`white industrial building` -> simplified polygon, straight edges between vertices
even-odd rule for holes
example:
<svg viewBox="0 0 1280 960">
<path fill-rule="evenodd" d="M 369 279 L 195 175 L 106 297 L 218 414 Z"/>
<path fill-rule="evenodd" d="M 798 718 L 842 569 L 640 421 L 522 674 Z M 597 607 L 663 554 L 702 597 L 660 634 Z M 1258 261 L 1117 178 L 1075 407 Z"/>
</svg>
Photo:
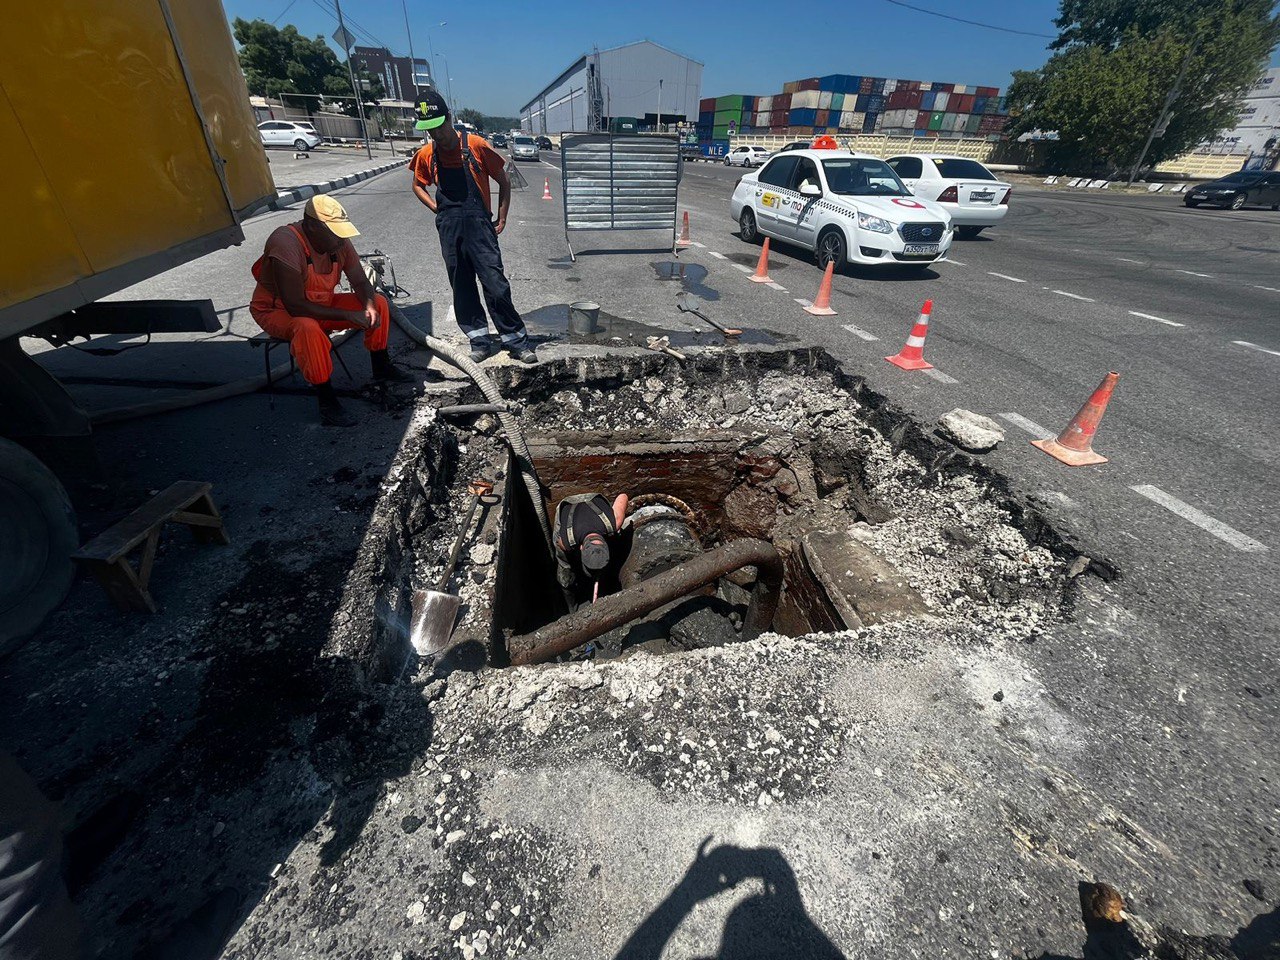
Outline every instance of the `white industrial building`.
<svg viewBox="0 0 1280 960">
<path fill-rule="evenodd" d="M 584 54 L 525 104 L 520 111 L 523 130 L 536 135 L 606 129 L 613 118 L 637 118 L 640 128 L 652 128 L 659 123 L 697 122 L 703 64 L 647 40 Z"/>
<path fill-rule="evenodd" d="M 1273 68 L 1268 70 L 1248 92 L 1242 104 L 1241 116 L 1235 129 L 1224 133 L 1208 146 L 1213 152 L 1260 155 L 1267 152 L 1266 142 L 1280 139 L 1280 68 Z"/>
</svg>

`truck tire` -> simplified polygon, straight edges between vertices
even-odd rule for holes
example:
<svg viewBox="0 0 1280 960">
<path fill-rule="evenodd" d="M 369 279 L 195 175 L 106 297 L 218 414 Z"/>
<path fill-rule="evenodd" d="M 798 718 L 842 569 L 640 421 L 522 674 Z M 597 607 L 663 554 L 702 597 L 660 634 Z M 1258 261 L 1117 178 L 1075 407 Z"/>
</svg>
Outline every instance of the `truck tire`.
<svg viewBox="0 0 1280 960">
<path fill-rule="evenodd" d="M 0 439 L 0 568 L 7 572 L 0 580 L 0 658 L 17 649 L 64 599 L 74 577 L 72 554 L 77 550 L 79 539 L 75 514 L 65 490 L 54 474 L 24 447 Z"/>
</svg>

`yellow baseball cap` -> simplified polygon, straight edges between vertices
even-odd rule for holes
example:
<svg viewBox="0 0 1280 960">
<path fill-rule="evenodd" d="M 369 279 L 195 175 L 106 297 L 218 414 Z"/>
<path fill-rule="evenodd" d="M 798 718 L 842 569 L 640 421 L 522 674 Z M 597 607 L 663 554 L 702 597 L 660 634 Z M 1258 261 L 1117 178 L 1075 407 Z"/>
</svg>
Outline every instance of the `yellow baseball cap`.
<svg viewBox="0 0 1280 960">
<path fill-rule="evenodd" d="M 309 199 L 304 208 L 304 216 L 315 218 L 324 224 L 332 233 L 341 238 L 350 238 L 361 235 L 350 220 L 343 206 L 329 195 L 320 194 Z"/>
</svg>

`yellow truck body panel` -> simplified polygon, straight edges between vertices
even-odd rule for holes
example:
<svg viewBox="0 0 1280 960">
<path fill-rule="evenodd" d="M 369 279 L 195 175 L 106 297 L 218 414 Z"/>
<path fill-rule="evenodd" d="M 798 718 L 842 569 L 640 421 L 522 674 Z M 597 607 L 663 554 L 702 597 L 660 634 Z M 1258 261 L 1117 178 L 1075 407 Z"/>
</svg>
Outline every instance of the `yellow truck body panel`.
<svg viewBox="0 0 1280 960">
<path fill-rule="evenodd" d="M 16 39 L 0 59 L 0 165 L 5 169 L 6 205 L 14 214 L 0 236 L 0 338 L 11 335 L 212 250 L 240 242 L 239 215 L 275 193 L 220 0 L 43 0 L 6 10 L 6 31 Z"/>
</svg>

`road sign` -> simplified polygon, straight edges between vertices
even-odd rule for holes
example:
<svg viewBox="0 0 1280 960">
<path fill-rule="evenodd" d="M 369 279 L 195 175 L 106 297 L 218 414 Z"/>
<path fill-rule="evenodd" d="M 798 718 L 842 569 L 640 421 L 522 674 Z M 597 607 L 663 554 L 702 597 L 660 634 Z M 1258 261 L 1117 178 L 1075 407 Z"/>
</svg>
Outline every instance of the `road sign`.
<svg viewBox="0 0 1280 960">
<path fill-rule="evenodd" d="M 356 42 L 356 38 L 347 30 L 343 26 L 339 26 L 332 35 L 333 40 L 342 48 L 344 52 L 349 54 L 352 47 Z"/>
</svg>

